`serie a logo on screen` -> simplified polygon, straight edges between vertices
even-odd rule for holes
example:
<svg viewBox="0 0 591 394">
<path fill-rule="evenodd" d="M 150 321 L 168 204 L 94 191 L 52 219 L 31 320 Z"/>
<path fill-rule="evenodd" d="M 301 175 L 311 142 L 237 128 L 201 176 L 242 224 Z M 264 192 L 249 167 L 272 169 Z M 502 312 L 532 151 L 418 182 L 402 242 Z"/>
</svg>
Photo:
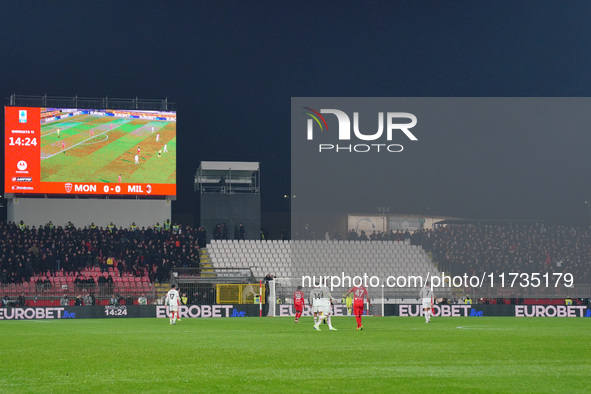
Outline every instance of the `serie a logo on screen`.
<svg viewBox="0 0 591 394">
<path fill-rule="evenodd" d="M 417 125 L 417 117 L 413 114 L 405 112 L 387 112 L 384 116 L 384 112 L 378 112 L 378 128 L 376 132 L 370 133 L 362 132 L 359 127 L 359 112 L 353 112 L 353 137 L 351 131 L 351 121 L 349 116 L 343 111 L 336 109 L 321 109 L 317 111 L 308 107 L 302 107 L 307 111 L 303 113 L 308 116 L 307 123 L 307 140 L 313 141 L 315 124 L 321 133 L 330 133 L 326 119 L 322 114 L 330 114 L 335 115 L 338 123 L 338 144 L 330 143 L 318 143 L 318 153 L 331 152 L 363 153 L 372 152 L 381 152 L 398 153 L 403 151 L 404 147 L 398 143 L 392 143 L 394 136 L 398 137 L 401 133 L 411 141 L 419 141 L 410 129 Z M 355 144 L 349 143 L 352 139 L 367 142 Z M 384 132 L 384 123 L 386 123 L 385 130 L 385 141 L 383 137 Z M 406 118 L 406 122 L 398 122 Z"/>
</svg>

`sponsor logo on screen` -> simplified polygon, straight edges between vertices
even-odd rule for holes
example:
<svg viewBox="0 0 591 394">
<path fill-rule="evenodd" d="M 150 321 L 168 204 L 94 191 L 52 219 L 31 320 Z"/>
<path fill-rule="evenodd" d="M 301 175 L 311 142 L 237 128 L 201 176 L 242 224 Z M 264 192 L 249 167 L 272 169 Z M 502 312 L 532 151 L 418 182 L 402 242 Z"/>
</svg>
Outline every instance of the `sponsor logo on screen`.
<svg viewBox="0 0 591 394">
<path fill-rule="evenodd" d="M 32 177 L 13 177 L 12 180 L 14 182 L 32 182 Z"/>
<path fill-rule="evenodd" d="M 196 305 L 186 306 L 182 305 L 179 309 L 179 316 L 182 318 L 204 318 L 227 317 L 234 317 L 232 312 L 235 311 L 234 305 Z M 169 311 L 167 306 L 156 306 L 156 318 L 162 318 L 169 317 Z"/>
<path fill-rule="evenodd" d="M 0 320 L 22 320 L 45 319 L 75 318 L 73 313 L 68 316 L 68 312 L 62 307 L 50 307 L 46 308 L 36 307 L 38 308 L 28 307 L 25 308 L 19 307 L 13 308 L 0 308 Z"/>
<path fill-rule="evenodd" d="M 27 110 L 19 110 L 19 122 L 22 123 L 27 123 Z"/>
<path fill-rule="evenodd" d="M 561 305 L 515 305 L 515 317 L 569 317 L 567 318 L 576 317 L 588 317 L 586 313 L 588 307 L 584 305 L 573 305 L 569 306 Z"/>
<path fill-rule="evenodd" d="M 21 171 L 23 171 L 27 169 L 28 165 L 26 161 L 22 160 L 17 163 L 17 168 Z"/>
<path fill-rule="evenodd" d="M 335 115 L 338 125 L 337 135 L 332 134 L 331 139 L 337 138 L 340 144 L 330 143 L 319 143 L 318 148 L 319 153 L 330 152 L 366 153 L 371 152 L 387 152 L 394 153 L 403 151 L 404 147 L 398 143 L 390 143 L 401 135 L 412 141 L 418 141 L 418 138 L 410 131 L 417 123 L 417 118 L 414 114 L 405 112 L 378 112 L 377 117 L 378 122 L 377 131 L 361 130 L 359 112 L 352 112 L 353 123 L 348 114 L 338 109 L 321 109 L 317 111 L 309 107 L 302 107 L 307 111 L 303 113 L 308 116 L 306 138 L 310 141 L 314 140 L 315 135 L 314 128 L 319 129 L 321 133 L 330 134 L 327 121 L 323 114 Z M 357 144 L 348 144 L 342 143 L 354 141 L 365 142 Z"/>
</svg>

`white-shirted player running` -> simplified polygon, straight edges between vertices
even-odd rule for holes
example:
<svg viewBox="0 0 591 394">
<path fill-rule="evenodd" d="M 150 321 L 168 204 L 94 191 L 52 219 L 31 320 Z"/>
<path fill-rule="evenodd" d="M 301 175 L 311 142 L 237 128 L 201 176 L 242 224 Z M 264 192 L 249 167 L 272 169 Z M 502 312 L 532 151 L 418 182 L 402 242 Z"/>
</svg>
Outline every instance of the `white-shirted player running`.
<svg viewBox="0 0 591 394">
<path fill-rule="evenodd" d="M 178 308 L 179 310 L 180 297 L 175 284 L 171 284 L 171 289 L 167 293 L 165 304 L 169 306 L 170 324 L 175 325 L 177 318 L 180 322 L 180 318 L 178 318 Z"/>
<path fill-rule="evenodd" d="M 420 291 L 420 297 L 422 301 L 422 307 L 424 311 L 425 320 L 426 323 L 430 323 L 430 316 L 433 316 L 432 309 L 433 303 L 437 301 L 437 299 L 429 282 L 430 281 L 426 281 L 424 286 Z"/>
<path fill-rule="evenodd" d="M 323 320 L 326 320 L 330 330 L 336 330 L 331 323 L 331 305 L 334 300 L 332 296 L 328 287 L 318 287 L 311 290 L 309 297 L 309 304 L 312 305 L 312 309 L 314 314 L 314 330 L 320 331 L 319 327 Z"/>
</svg>

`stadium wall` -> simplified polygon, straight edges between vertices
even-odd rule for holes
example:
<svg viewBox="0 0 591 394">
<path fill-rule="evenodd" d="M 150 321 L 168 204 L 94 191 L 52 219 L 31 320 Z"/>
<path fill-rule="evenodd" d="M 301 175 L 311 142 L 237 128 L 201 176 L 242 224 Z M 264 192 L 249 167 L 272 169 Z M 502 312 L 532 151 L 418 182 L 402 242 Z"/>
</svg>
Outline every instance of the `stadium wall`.
<svg viewBox="0 0 591 394">
<path fill-rule="evenodd" d="M 205 228 L 207 235 L 207 243 L 212 239 L 214 227 L 218 224 L 227 223 L 229 239 L 234 239 L 234 230 L 241 222 L 246 232 L 245 239 L 254 240 L 260 239 L 261 221 L 260 198 L 260 194 L 201 194 L 200 203 L 200 226 Z"/>
<path fill-rule="evenodd" d="M 131 305 L 129 306 L 78 306 L 56 307 L 4 307 L 0 308 L 0 320 L 27 320 L 50 319 L 75 319 L 98 318 L 168 318 L 167 307 L 160 305 L 149 305 L 143 306 Z M 218 317 L 222 318 L 233 317 L 259 317 L 259 305 L 190 305 L 180 307 L 180 318 L 207 318 Z"/>
<path fill-rule="evenodd" d="M 472 305 L 434 305 L 434 313 L 435 317 L 472 317 L 495 316 L 532 317 L 591 317 L 591 308 L 586 305 L 574 305 L 570 306 L 558 305 L 503 305 L 476 304 Z M 384 307 L 384 316 L 414 317 L 423 315 L 422 305 L 418 304 L 401 305 L 395 304 L 386 304 Z M 294 316 L 293 305 L 278 305 L 276 311 L 276 316 Z M 342 305 L 335 305 L 333 311 L 333 315 L 338 316 L 346 316 L 346 307 Z M 381 313 L 381 305 L 374 304 L 370 311 L 370 315 L 377 311 Z M 306 305 L 303 316 L 311 316 L 311 308 Z"/>
<path fill-rule="evenodd" d="M 149 306 L 89 306 L 47 307 L 6 307 L 0 308 L 0 320 L 70 319 L 97 318 L 168 318 L 166 306 L 147 305 Z M 570 306 L 556 305 L 435 305 L 435 317 L 480 317 L 487 316 L 528 317 L 559 317 L 570 318 L 591 317 L 591 308 L 586 305 L 576 305 Z M 259 305 L 233 305 L 198 305 L 180 306 L 180 318 L 210 318 L 259 317 Z M 384 312 L 385 316 L 413 317 L 421 316 L 423 311 L 420 304 L 410 305 L 385 305 Z M 293 305 L 278 305 L 278 316 L 294 316 Z M 346 316 L 346 308 L 339 306 L 335 306 L 335 316 Z M 312 316 L 307 306 L 303 316 Z M 381 309 L 381 305 L 375 305 L 371 308 Z"/>
<path fill-rule="evenodd" d="M 162 224 L 171 217 L 171 200 L 139 200 L 111 199 L 70 199 L 16 198 L 8 200 L 7 209 L 7 220 L 17 223 L 23 221 L 26 225 L 33 226 L 44 225 L 50 221 L 57 226 L 64 226 L 69 221 L 78 227 L 88 226 L 92 223 L 100 227 L 105 227 L 111 222 L 118 227 L 128 228 L 133 221 L 139 228 L 153 226 L 158 222 Z"/>
</svg>

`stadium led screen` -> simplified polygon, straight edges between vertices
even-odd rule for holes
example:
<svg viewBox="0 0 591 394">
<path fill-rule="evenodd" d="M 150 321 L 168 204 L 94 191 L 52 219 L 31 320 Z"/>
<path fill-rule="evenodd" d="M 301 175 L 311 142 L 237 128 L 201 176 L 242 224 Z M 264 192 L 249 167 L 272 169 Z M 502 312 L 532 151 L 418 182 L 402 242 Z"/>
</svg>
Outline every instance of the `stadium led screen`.
<svg viewBox="0 0 591 394">
<path fill-rule="evenodd" d="M 5 107 L 5 193 L 127 195 L 163 195 L 176 196 L 176 112 L 136 110 L 107 110 L 24 107 Z"/>
</svg>

